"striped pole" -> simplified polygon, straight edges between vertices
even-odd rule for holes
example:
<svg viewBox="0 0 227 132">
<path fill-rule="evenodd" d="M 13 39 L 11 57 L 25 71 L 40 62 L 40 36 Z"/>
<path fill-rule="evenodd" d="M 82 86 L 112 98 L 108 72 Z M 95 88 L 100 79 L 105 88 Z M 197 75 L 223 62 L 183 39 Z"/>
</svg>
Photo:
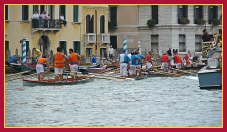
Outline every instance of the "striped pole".
<svg viewBox="0 0 227 132">
<path fill-rule="evenodd" d="M 127 43 L 126 34 L 124 34 L 123 47 L 123 53 L 126 53 L 127 55 Z"/>
<path fill-rule="evenodd" d="M 26 64 L 26 39 L 27 38 L 23 37 L 22 42 L 22 64 Z"/>
</svg>

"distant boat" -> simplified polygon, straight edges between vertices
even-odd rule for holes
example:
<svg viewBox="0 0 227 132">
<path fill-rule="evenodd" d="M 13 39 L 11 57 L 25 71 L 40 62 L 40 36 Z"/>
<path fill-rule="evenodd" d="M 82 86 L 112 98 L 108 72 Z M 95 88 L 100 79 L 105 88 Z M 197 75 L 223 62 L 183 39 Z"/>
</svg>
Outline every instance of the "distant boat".
<svg viewBox="0 0 227 132">
<path fill-rule="evenodd" d="M 87 69 L 98 68 L 100 67 L 100 64 L 95 64 L 97 65 L 79 65 L 79 72 L 84 73 L 89 73 L 89 71 L 87 71 Z"/>
<path fill-rule="evenodd" d="M 207 66 L 203 67 L 198 73 L 199 83 L 200 88 L 203 89 L 211 89 L 215 88 L 220 89 L 222 88 L 222 68 L 221 64 L 222 56 L 222 49 L 220 48 L 215 48 L 209 53 L 207 61 Z"/>
</svg>

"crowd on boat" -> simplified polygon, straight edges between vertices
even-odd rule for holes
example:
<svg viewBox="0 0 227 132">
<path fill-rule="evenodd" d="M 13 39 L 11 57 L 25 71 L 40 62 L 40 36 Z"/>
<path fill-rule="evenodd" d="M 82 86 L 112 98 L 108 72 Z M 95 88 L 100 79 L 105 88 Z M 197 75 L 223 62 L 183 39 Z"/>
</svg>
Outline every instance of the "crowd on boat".
<svg viewBox="0 0 227 132">
<path fill-rule="evenodd" d="M 104 60 L 106 60 L 118 66 L 120 70 L 120 76 L 125 77 L 130 77 L 141 76 L 142 71 L 147 71 L 152 70 L 153 66 L 157 66 L 156 61 L 160 61 L 161 63 L 161 67 L 160 69 L 166 72 L 171 72 L 171 70 L 170 70 L 173 66 L 174 65 L 177 69 L 181 69 L 184 66 L 191 65 L 192 62 L 195 57 L 191 57 L 190 51 L 182 58 L 178 55 L 178 51 L 177 50 L 173 50 L 173 54 L 172 56 L 172 51 L 170 47 L 166 52 L 164 52 L 160 58 L 154 58 L 154 54 L 150 50 L 146 55 L 142 55 L 139 50 L 139 49 L 132 50 L 130 54 L 125 53 L 119 54 L 118 58 L 115 59 L 113 55 L 111 54 L 114 52 L 108 52 L 109 54 L 104 56 Z M 42 81 L 44 76 L 44 66 L 47 66 L 47 69 L 54 68 L 55 78 L 56 82 L 63 79 L 64 68 L 68 68 L 71 76 L 71 79 L 74 79 L 75 75 L 78 71 L 78 66 L 80 65 L 81 61 L 81 56 L 77 53 L 75 53 L 70 47 L 69 51 L 69 55 L 67 57 L 63 52 L 62 54 L 62 49 L 61 47 L 57 47 L 57 53 L 53 55 L 51 62 L 50 63 L 50 59 L 47 60 L 45 55 L 43 55 L 41 51 L 38 49 L 34 48 L 34 53 L 36 57 L 37 62 L 36 69 L 39 81 Z M 95 55 L 93 55 L 90 60 L 92 65 L 96 65 L 97 63 L 97 59 Z"/>
</svg>

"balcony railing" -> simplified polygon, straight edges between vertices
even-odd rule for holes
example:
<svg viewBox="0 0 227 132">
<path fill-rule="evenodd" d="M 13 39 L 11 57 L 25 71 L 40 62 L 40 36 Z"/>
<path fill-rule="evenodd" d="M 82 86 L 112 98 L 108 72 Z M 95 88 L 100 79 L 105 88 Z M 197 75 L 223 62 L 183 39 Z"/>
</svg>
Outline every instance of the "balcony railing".
<svg viewBox="0 0 227 132">
<path fill-rule="evenodd" d="M 110 34 L 100 34 L 100 44 L 109 43 L 110 43 Z"/>
<path fill-rule="evenodd" d="M 61 21 L 58 19 L 32 19 L 32 29 L 35 30 L 60 30 L 61 28 Z"/>
<path fill-rule="evenodd" d="M 88 44 L 92 43 L 96 43 L 96 34 L 94 33 L 86 33 L 85 36 L 85 43 Z"/>
</svg>

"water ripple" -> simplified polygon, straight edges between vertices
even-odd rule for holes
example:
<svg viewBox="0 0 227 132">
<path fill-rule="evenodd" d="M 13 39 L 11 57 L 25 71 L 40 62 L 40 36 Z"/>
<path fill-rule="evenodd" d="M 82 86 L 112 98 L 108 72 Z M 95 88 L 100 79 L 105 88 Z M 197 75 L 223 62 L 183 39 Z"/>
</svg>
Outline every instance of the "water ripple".
<svg viewBox="0 0 227 132">
<path fill-rule="evenodd" d="M 85 84 L 61 86 L 46 86 L 24 87 L 22 84 L 21 80 L 6 83 L 6 126 L 222 126 L 222 90 L 200 90 L 198 86 L 198 81 L 196 77 L 185 77 L 176 77 L 178 78 L 162 77 L 148 78 L 143 80 L 135 81 L 128 80 L 124 82 L 119 82 L 108 80 L 95 80 Z"/>
</svg>

